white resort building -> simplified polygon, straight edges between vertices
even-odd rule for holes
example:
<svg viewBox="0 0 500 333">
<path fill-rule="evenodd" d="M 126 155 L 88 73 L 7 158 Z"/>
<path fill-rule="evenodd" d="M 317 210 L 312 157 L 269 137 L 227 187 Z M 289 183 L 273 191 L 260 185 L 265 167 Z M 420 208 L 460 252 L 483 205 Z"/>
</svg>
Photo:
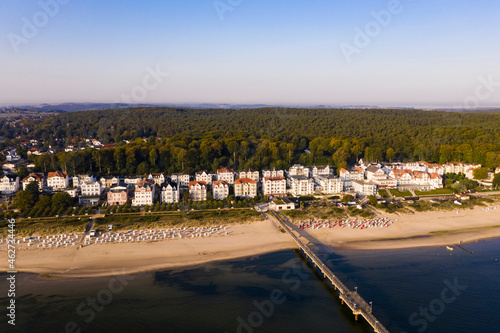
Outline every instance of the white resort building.
<svg viewBox="0 0 500 333">
<path fill-rule="evenodd" d="M 140 206 L 151 205 L 154 203 L 155 187 L 154 183 L 146 180 L 138 183 L 135 185 L 134 196 L 132 200 L 132 206 Z"/>
<path fill-rule="evenodd" d="M 263 194 L 268 196 L 272 195 L 273 196 L 287 196 L 286 181 L 285 177 L 266 177 L 262 179 L 262 184 Z"/>
<path fill-rule="evenodd" d="M 218 180 L 213 182 L 212 190 L 213 192 L 213 198 L 216 200 L 224 200 L 228 197 L 229 193 L 229 185 L 226 181 L 222 180 Z"/>
<path fill-rule="evenodd" d="M 180 193 L 177 184 L 173 183 L 168 183 L 162 187 L 161 192 L 161 202 L 164 203 L 178 203 L 180 200 Z"/>
</svg>

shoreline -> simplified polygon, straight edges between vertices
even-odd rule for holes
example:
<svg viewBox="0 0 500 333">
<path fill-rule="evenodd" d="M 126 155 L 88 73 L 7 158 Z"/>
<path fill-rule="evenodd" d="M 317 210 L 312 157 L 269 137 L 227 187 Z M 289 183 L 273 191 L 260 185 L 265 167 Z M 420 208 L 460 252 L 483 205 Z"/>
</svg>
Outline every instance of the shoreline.
<svg viewBox="0 0 500 333">
<path fill-rule="evenodd" d="M 293 248 L 293 243 L 289 236 L 280 232 L 270 220 L 248 224 L 231 226 L 231 234 L 227 236 L 188 239 L 165 240 L 154 242 L 99 244 L 92 245 L 81 248 L 71 247 L 47 249 L 38 248 L 34 249 L 22 248 L 17 250 L 16 267 L 18 272 L 67 278 L 99 277 L 147 272 L 158 270 L 201 265 L 211 262 L 254 256 Z M 1 271 L 7 271 L 7 260 L 0 264 Z M 7 250 L 2 246 L 0 256 L 6 256 Z"/>
<path fill-rule="evenodd" d="M 474 235 L 470 232 L 448 232 L 449 239 L 439 239 L 437 235 L 429 234 L 396 239 L 382 239 L 362 241 L 354 241 L 346 243 L 334 248 L 334 249 L 342 251 L 343 250 L 382 250 L 407 249 L 423 247 L 438 247 L 464 245 L 476 242 L 499 238 L 500 238 L 500 229 L 498 234 L 488 236 L 486 235 Z M 425 239 L 426 243 L 420 243 L 417 241 Z M 491 227 L 484 227 L 484 229 L 488 229 Z M 407 244 L 400 244 L 404 241 Z"/>
<path fill-rule="evenodd" d="M 18 272 L 42 275 L 48 275 L 52 278 L 73 278 L 98 277 L 149 272 L 166 269 L 197 266 L 213 262 L 254 256 L 296 248 L 291 238 L 280 230 L 271 220 L 261 222 L 232 226 L 229 236 L 188 239 L 165 240 L 154 242 L 130 243 L 96 244 L 78 249 L 74 247 L 51 249 L 17 249 L 16 266 Z M 438 211 L 417 213 L 413 215 L 385 215 L 396 222 L 388 228 L 374 228 L 362 230 L 348 228 L 292 229 L 311 245 L 322 245 L 337 250 L 387 250 L 422 247 L 435 247 L 458 244 L 463 244 L 500 237 L 500 208 L 486 210 L 477 206 L 474 210 L 450 211 Z M 3 260 L 0 264 L 1 271 L 7 272 L 7 260 Z M 7 258 L 6 246 L 1 246 L 0 256 Z"/>
<path fill-rule="evenodd" d="M 319 244 L 328 246 L 338 250 L 387 250 L 424 247 L 435 247 L 459 244 L 463 244 L 500 237 L 500 206 L 493 205 L 486 211 L 482 206 L 470 210 L 452 211 L 440 211 L 422 212 L 398 216 L 396 222 L 388 229 L 372 229 L 367 233 L 357 234 L 351 230 L 345 230 L 343 237 L 335 237 L 320 230 L 312 230 L 307 233 L 317 240 Z"/>
</svg>

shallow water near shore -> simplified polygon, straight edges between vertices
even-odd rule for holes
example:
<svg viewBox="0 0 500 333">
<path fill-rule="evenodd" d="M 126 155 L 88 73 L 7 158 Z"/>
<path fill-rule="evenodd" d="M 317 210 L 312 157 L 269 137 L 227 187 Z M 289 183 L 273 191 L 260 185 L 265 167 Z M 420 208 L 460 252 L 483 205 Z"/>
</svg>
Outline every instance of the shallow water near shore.
<svg viewBox="0 0 500 333">
<path fill-rule="evenodd" d="M 240 332 L 373 332 L 372 328 L 362 319 L 356 322 L 351 312 L 340 303 L 335 291 L 324 281 L 297 251 L 287 250 L 248 258 L 212 263 L 199 266 L 117 277 L 63 279 L 24 274 L 17 274 L 16 327 L 7 325 L 7 316 L 3 317 L 0 327 L 2 332 Z M 315 247 L 315 251 L 351 290 L 357 287 L 360 295 L 368 302 L 373 301 L 373 311 L 381 323 L 392 332 L 500 332 L 500 319 L 497 314 L 500 310 L 500 238 L 463 245 L 473 255 L 457 247 L 449 252 L 445 247 L 396 250 L 358 251 L 334 251 L 325 247 Z M 4 273 L 0 282 L 2 307 L 7 304 L 6 292 L 8 284 Z"/>
</svg>

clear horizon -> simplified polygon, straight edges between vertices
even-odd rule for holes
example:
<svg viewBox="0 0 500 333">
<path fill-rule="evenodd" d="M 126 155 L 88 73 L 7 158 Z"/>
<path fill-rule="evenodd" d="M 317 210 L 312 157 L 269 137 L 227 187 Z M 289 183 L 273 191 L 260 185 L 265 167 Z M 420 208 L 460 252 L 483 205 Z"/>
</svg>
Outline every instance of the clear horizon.
<svg viewBox="0 0 500 333">
<path fill-rule="evenodd" d="M 473 2 L 463 0 L 441 2 L 400 0 L 344 2 L 323 0 L 305 3 L 294 1 L 192 1 L 188 3 L 171 1 L 152 1 L 145 3 L 112 0 L 105 3 L 95 1 L 47 0 L 16 3 L 0 0 L 2 17 L 0 21 L 2 77 L 0 81 L 0 104 L 82 103 L 223 104 L 320 105 L 337 106 L 362 105 L 387 107 L 444 108 L 494 108 L 500 106 L 500 75 L 498 56 L 500 49 L 498 41 L 500 4 L 482 0 Z"/>
<path fill-rule="evenodd" d="M 154 106 L 158 105 L 175 106 L 181 106 L 188 107 L 204 105 L 235 106 L 247 106 L 250 108 L 261 106 L 266 107 L 275 107 L 294 108 L 298 107 L 309 108 L 329 108 L 333 109 L 340 108 L 352 109 L 363 108 L 397 109 L 434 110 L 450 110 L 454 109 L 459 110 L 464 110 L 460 106 L 454 105 L 398 105 L 384 104 L 372 105 L 368 104 L 364 105 L 344 105 L 322 104 L 277 104 L 254 103 L 249 104 L 241 103 L 189 103 L 165 103 L 161 102 L 157 103 L 145 103 L 129 103 L 132 107 L 144 105 L 150 105 Z M 86 104 L 114 104 L 116 103 L 102 102 L 62 102 L 48 103 L 44 102 L 22 103 L 1 103 L 0 107 L 11 107 L 30 106 L 35 107 L 45 105 Z M 465 108 L 472 110 L 493 110 L 500 109 L 500 105 L 493 105 L 489 106 L 480 106 L 472 108 Z"/>
</svg>

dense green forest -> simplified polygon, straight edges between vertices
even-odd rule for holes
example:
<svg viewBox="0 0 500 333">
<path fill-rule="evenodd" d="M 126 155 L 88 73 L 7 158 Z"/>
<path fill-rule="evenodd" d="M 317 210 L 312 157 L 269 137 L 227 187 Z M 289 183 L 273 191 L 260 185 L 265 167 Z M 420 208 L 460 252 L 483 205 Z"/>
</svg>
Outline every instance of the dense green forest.
<svg viewBox="0 0 500 333">
<path fill-rule="evenodd" d="M 55 169 L 67 170 L 71 173 L 93 172 L 99 174 L 114 174 L 129 175 L 160 171 L 169 173 L 176 172 L 192 172 L 203 169 L 214 170 L 222 166 L 240 169 L 286 168 L 295 162 L 309 165 L 330 164 L 337 168 L 349 166 L 362 157 L 371 161 L 394 160 L 406 161 L 421 160 L 443 163 L 454 161 L 480 163 L 490 168 L 500 166 L 500 114 L 482 114 L 409 110 L 379 109 L 309 109 L 274 108 L 231 110 L 221 109 L 149 108 L 131 108 L 110 110 L 74 112 L 38 120 L 23 120 L 23 130 L 10 126 L 4 121 L 0 135 L 19 141 L 37 138 L 47 147 L 57 147 L 61 150 L 68 144 L 83 145 L 83 139 L 96 138 L 105 144 L 114 143 L 115 147 L 101 150 L 88 149 L 71 153 L 58 152 L 55 156 L 45 155 L 36 158 L 35 162 L 38 170 L 46 172 Z"/>
</svg>

